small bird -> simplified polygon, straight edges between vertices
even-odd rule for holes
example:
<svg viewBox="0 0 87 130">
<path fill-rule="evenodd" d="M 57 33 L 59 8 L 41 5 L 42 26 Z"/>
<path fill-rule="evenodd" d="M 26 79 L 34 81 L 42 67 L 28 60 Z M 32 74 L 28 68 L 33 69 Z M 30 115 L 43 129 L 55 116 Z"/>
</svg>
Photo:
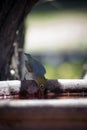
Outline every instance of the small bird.
<svg viewBox="0 0 87 130">
<path fill-rule="evenodd" d="M 32 74 L 31 77 L 31 79 L 34 79 L 37 83 L 41 93 L 43 97 L 44 97 L 44 96 L 46 92 L 46 78 L 45 77 L 46 71 L 43 65 L 37 60 L 30 55 L 31 54 L 24 53 L 25 65 L 25 66 L 27 69 L 28 73 Z M 26 79 L 26 73 L 24 78 Z"/>
</svg>

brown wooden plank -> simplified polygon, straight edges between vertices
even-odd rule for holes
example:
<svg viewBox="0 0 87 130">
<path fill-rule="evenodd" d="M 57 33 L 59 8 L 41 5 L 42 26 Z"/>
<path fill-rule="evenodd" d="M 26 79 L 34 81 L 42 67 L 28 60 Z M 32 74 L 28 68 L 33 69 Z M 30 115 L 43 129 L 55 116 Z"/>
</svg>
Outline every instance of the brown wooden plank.
<svg viewBox="0 0 87 130">
<path fill-rule="evenodd" d="M 7 129 L 36 129 L 40 130 L 40 129 L 44 130 L 46 129 L 50 130 L 50 129 L 54 130 L 57 129 L 61 129 L 63 130 L 68 129 L 72 130 L 75 129 L 86 130 L 87 128 L 87 98 L 85 99 L 68 99 L 50 100 L 14 100 L 12 101 L 8 100 L 4 101 L 0 101 L 0 128 Z"/>
</svg>

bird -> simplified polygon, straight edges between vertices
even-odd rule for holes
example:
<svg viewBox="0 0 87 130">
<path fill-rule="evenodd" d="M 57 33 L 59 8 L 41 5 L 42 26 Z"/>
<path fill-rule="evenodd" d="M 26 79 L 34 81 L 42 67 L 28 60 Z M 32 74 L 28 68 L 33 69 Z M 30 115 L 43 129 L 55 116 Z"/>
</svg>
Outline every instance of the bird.
<svg viewBox="0 0 87 130">
<path fill-rule="evenodd" d="M 42 96 L 44 97 L 45 94 L 47 89 L 46 84 L 47 79 L 45 78 L 46 70 L 44 66 L 37 60 L 29 54 L 28 53 L 24 53 L 25 66 L 27 70 L 28 73 L 31 74 L 31 77 L 29 77 L 30 75 L 27 76 L 27 72 L 24 77 L 26 80 L 27 78 L 27 77 L 31 79 L 35 80 L 38 85 L 40 91 Z"/>
</svg>

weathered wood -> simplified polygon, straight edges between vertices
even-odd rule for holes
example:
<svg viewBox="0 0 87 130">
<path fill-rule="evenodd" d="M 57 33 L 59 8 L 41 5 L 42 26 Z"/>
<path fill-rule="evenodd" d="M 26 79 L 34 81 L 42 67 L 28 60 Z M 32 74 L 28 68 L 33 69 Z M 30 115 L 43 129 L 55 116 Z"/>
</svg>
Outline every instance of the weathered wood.
<svg viewBox="0 0 87 130">
<path fill-rule="evenodd" d="M 87 128 L 87 98 L 76 98 L 74 99 L 56 99 L 52 100 L 47 99 L 31 100 L 30 99 L 26 100 L 11 100 L 13 99 L 0 100 L 0 129 L 5 130 L 5 129 L 8 130 L 13 129 L 13 130 L 17 129 L 26 130 L 24 129 L 28 129 L 35 130 L 33 129 L 44 130 L 56 130 L 60 129 L 63 130 L 67 129 L 71 130 L 75 129 L 75 130 L 79 129 L 80 130 L 86 130 Z M 19 93 L 20 90 L 23 85 L 28 92 L 29 93 L 33 93 L 37 91 L 38 90 L 37 87 L 38 87 L 35 81 L 32 80 L 28 81 L 22 81 L 16 80 L 14 81 L 1 81 L 0 84 L 0 90 L 6 88 L 6 93 L 8 89 L 8 93 L 9 92 Z M 74 91 L 75 91 L 76 88 L 76 91 L 85 88 L 86 91 L 87 89 L 87 81 L 85 80 L 80 79 L 76 80 L 66 80 L 60 79 L 62 80 L 47 80 L 47 83 L 51 85 L 51 82 L 53 86 L 48 86 L 48 89 L 54 90 L 52 89 L 59 90 L 59 88 L 64 89 L 63 91 L 64 91 L 67 90 L 67 87 L 70 91 L 70 84 Z M 79 87 L 80 85 L 80 89 L 78 89 Z M 58 91 L 61 93 L 62 91 Z M 58 85 L 59 83 L 60 85 L 60 86 Z M 33 83 L 33 87 L 32 85 Z"/>
<path fill-rule="evenodd" d="M 72 92 L 75 93 L 79 93 L 81 92 L 84 96 L 84 93 L 87 93 L 87 80 L 79 79 L 65 79 L 67 80 L 61 79 L 57 79 L 59 80 L 47 80 L 47 89 L 53 92 L 58 94 L 66 92 L 66 93 L 70 92 L 68 93 Z M 21 91 L 25 91 L 29 94 L 33 94 L 37 92 L 38 91 L 38 87 L 37 83 L 33 80 L 26 80 L 24 81 L 14 80 L 12 81 L 0 81 L 0 95 L 6 95 L 13 94 L 17 94 Z"/>
<path fill-rule="evenodd" d="M 4 129 L 8 130 L 9 129 L 13 129 L 13 130 L 18 129 L 25 130 L 23 129 L 28 129 L 35 130 L 33 129 L 44 130 L 56 130 L 60 129 L 63 130 L 67 129 L 71 130 L 75 129 L 75 130 L 79 129 L 80 130 L 86 130 L 87 128 L 87 98 L 85 99 L 81 99 L 81 98 L 79 99 L 70 99 L 44 100 L 16 100 L 11 101 L 9 100 L 3 101 L 5 100 L 0 101 L 0 129 L 4 130 Z"/>
<path fill-rule="evenodd" d="M 0 81 L 0 95 L 10 95 L 11 93 L 15 93 L 16 94 L 20 92 L 21 82 L 16 80 L 17 81 Z"/>
<path fill-rule="evenodd" d="M 67 92 L 65 91 L 70 92 L 87 92 L 87 80 L 85 79 L 60 79 L 56 80 L 47 80 L 47 83 L 48 89 L 52 90 L 50 89 L 54 89 L 54 91 L 58 93 L 59 91 L 59 93 L 62 92 Z"/>
</svg>

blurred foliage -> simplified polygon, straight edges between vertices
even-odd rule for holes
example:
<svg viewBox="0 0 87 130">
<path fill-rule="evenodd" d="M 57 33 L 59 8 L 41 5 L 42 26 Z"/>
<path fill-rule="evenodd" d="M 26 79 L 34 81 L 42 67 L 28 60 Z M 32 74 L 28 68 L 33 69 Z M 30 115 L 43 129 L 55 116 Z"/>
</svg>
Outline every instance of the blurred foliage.
<svg viewBox="0 0 87 130">
<path fill-rule="evenodd" d="M 87 19 L 86 14 L 87 16 L 87 12 L 86 3 L 85 5 L 83 1 L 84 6 L 83 7 L 81 2 L 78 3 L 77 1 L 77 7 L 75 3 L 72 0 L 73 4 L 70 2 L 68 0 L 66 5 L 64 0 L 64 3 L 58 3 L 58 7 L 57 6 L 57 2 L 55 6 L 56 7 L 55 9 L 53 5 L 52 7 L 52 3 L 50 4 L 49 0 L 48 2 L 41 1 L 44 3 L 37 6 L 35 6 L 31 12 L 31 14 L 27 16 L 25 23 L 26 24 L 25 29 L 26 27 L 26 34 L 31 33 L 27 31 L 28 29 L 28 27 L 31 31 L 31 27 L 35 27 L 34 28 L 38 26 L 38 32 L 39 30 L 39 25 L 41 29 L 41 25 L 49 25 L 53 23 L 57 23 L 60 21 L 65 21 L 65 23 L 67 23 L 69 21 L 74 21 L 74 19 L 76 23 L 77 21 L 81 21 L 81 24 L 83 19 L 83 24 L 86 23 Z M 73 56 L 69 57 L 76 60 L 74 60 L 75 61 L 77 62 L 69 62 L 69 61 L 74 61 L 72 60 L 69 59 L 68 61 L 66 59 L 65 62 L 62 58 L 62 55 L 61 57 L 57 57 L 56 60 L 53 60 L 56 58 L 52 57 L 54 65 L 50 64 L 50 59 L 48 58 L 45 63 L 46 72 L 46 78 L 51 79 L 60 79 L 58 78 L 67 79 L 73 79 L 80 78 L 81 75 L 83 70 L 83 59 L 84 55 L 81 59 L 80 55 L 75 59 L 76 56 L 77 55 L 73 55 L 74 58 L 71 57 Z M 61 44 L 58 40 L 57 43 L 56 48 L 54 52 L 57 51 L 61 53 L 67 52 L 72 53 L 74 53 L 75 50 L 77 52 L 78 50 L 83 52 L 85 51 L 87 52 L 87 45 L 86 33 L 83 32 L 82 35 L 82 39 L 80 39 L 80 35 L 78 40 L 74 41 L 71 38 L 69 45 L 67 41 L 63 41 L 65 42 Z M 32 49 L 32 46 L 30 48 L 30 44 L 33 45 L 30 43 L 27 43 L 27 40 L 29 37 L 29 34 L 27 39 L 26 37 L 25 39 L 25 43 L 28 45 L 29 44 L 29 49 L 28 46 L 25 48 L 25 50 L 32 54 L 36 53 L 39 54 L 39 49 L 41 54 L 44 49 L 42 48 L 42 51 L 41 49 L 39 45 L 37 43 L 38 48 L 36 52 L 33 52 L 36 50 Z M 49 47 L 50 48 L 50 52 L 47 51 L 47 53 L 52 53 L 51 50 L 52 47 L 54 46 L 54 42 L 53 41 L 53 45 L 51 48 L 51 44 Z M 47 43 L 44 43 L 44 46 L 46 46 Z M 46 52 L 47 47 L 44 52 L 46 53 Z M 58 63 L 57 64 L 54 62 L 57 62 L 58 59 Z M 63 5 L 64 6 L 60 6 L 59 8 L 59 5 Z M 66 24 L 66 28 L 64 29 L 68 28 Z M 34 49 L 35 45 L 35 43 L 33 47 Z M 75 8 L 72 7 L 76 6 L 75 7 Z M 68 23 L 71 24 L 71 23 L 72 22 Z M 41 45 L 43 43 L 42 41 Z M 87 55 L 87 53 L 86 53 L 85 55 Z M 78 62 L 77 59 L 78 59 L 79 59 Z M 80 24 L 79 22 L 77 23 Z M 44 39 L 44 34 L 43 37 Z M 52 2 L 54 1 L 50 1 Z M 53 4 L 54 6 L 54 3 Z M 72 33 L 72 30 L 71 31 Z"/>
<path fill-rule="evenodd" d="M 63 63 L 59 65 L 55 66 L 51 66 L 47 64 L 45 64 L 46 70 L 47 70 L 46 77 L 46 78 L 51 79 L 55 79 L 59 78 L 62 79 L 60 78 L 65 79 L 69 79 L 69 78 L 73 79 L 80 78 L 82 72 L 83 64 L 81 62 L 75 63 L 66 62 L 64 63 Z"/>
</svg>

